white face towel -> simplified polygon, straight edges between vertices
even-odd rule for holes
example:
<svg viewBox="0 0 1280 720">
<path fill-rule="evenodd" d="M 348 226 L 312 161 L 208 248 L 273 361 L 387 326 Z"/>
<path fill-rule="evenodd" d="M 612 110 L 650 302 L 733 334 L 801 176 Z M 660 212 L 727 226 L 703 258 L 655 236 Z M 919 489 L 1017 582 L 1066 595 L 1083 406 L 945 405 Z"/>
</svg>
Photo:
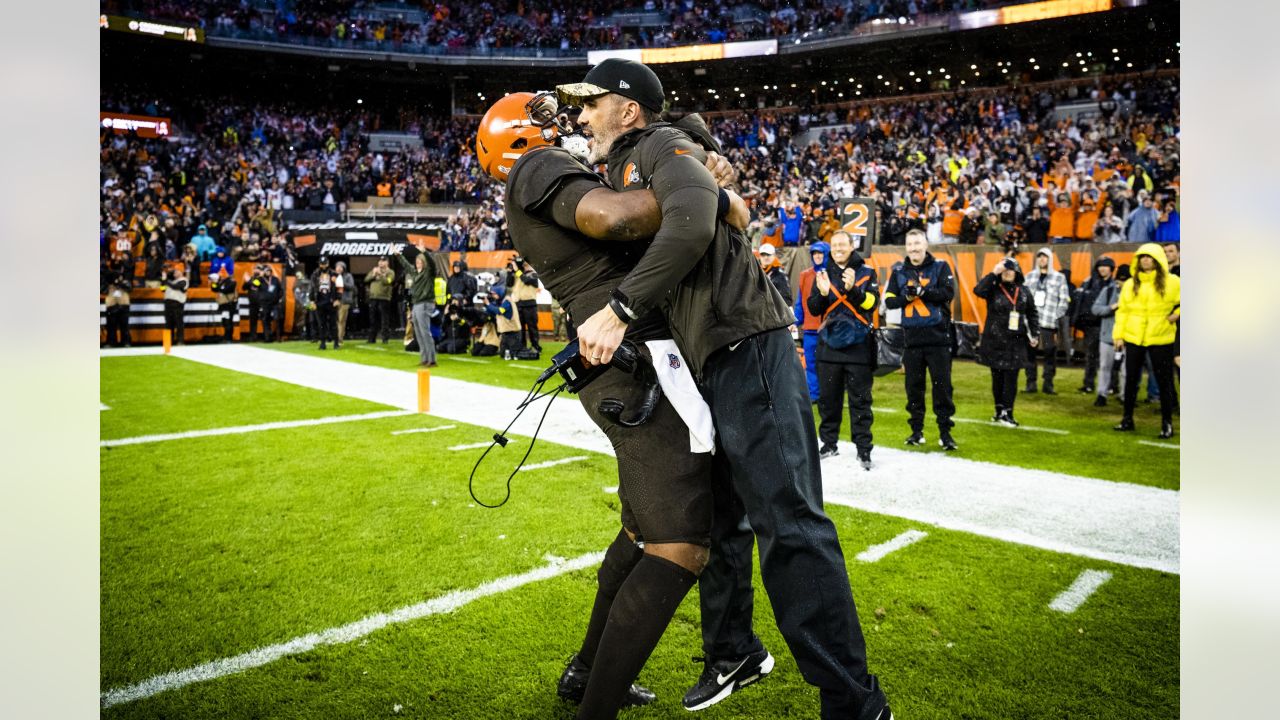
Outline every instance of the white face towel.
<svg viewBox="0 0 1280 720">
<path fill-rule="evenodd" d="M 710 410 L 697 388 L 691 373 L 673 339 L 646 341 L 659 382 L 668 400 L 689 429 L 690 450 L 694 453 L 715 453 L 715 430 Z"/>
</svg>

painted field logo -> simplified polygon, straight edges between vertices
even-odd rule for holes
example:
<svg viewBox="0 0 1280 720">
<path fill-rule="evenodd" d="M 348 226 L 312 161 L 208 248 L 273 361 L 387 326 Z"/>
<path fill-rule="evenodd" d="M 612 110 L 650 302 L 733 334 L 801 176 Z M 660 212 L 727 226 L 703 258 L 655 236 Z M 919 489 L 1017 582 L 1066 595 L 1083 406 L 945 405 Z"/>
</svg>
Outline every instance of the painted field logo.
<svg viewBox="0 0 1280 720">
<path fill-rule="evenodd" d="M 676 355 L 669 353 L 668 356 L 669 366 L 673 369 L 677 370 L 681 368 L 681 364 L 680 360 Z"/>
</svg>

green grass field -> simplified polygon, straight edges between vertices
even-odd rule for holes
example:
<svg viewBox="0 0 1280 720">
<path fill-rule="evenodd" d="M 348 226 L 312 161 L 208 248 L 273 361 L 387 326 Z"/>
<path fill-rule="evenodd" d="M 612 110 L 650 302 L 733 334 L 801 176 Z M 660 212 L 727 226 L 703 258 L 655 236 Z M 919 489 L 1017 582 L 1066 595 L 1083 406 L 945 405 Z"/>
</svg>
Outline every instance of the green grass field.
<svg viewBox="0 0 1280 720">
<path fill-rule="evenodd" d="M 618 484 L 612 458 L 539 441 L 529 463 L 587 454 L 585 461 L 518 474 L 511 503 L 496 511 L 476 507 L 465 484 L 479 450 L 449 451 L 449 446 L 486 441 L 493 430 L 423 415 L 101 449 L 101 690 L 108 690 L 277 643 L 546 565 L 546 555 L 571 558 L 603 549 L 617 532 L 617 496 L 602 489 Z M 1179 576 L 1054 553 L 833 505 L 872 660 L 900 718 L 1165 718 L 1179 715 Z M 554 682 L 581 638 L 594 593 L 594 572 L 587 568 L 483 598 L 456 610 L 388 627 L 352 643 L 322 647 L 249 670 L 107 708 L 107 718 L 569 718 L 574 713 L 554 696 Z M 386 410 L 390 408 L 170 357 L 128 357 L 101 360 L 103 439 Z M 956 430 L 965 457 L 1177 489 L 1178 451 L 1142 446 L 1109 430 L 1117 411 L 1093 412 L 1084 396 L 1020 399 L 1021 422 L 1069 430 L 1064 436 L 964 424 Z M 772 677 L 701 714 L 708 718 L 816 718 L 817 692 L 803 682 L 778 632 L 757 575 L 756 630 L 780 661 Z M 622 714 L 635 719 L 682 717 L 679 698 L 701 669 L 688 659 L 701 652 L 695 588 L 640 677 L 661 697 L 657 705 Z M 438 376 L 526 388 L 535 375 L 501 360 L 466 364 L 444 357 Z M 1109 570 L 1115 576 L 1072 615 L 1055 612 L 1046 605 L 1085 569 Z M 986 418 L 986 370 L 962 362 L 956 368 L 959 417 Z M 519 440 L 489 462 L 478 490 L 486 500 L 502 497 L 502 478 L 526 448 Z M 354 342 L 328 357 L 412 370 L 417 356 L 395 351 L 360 351 Z M 915 527 L 929 537 L 874 564 L 854 560 L 856 553 Z M 905 435 L 905 414 L 878 417 L 880 444 L 898 446 Z M 876 406 L 903 407 L 900 378 L 878 380 Z M 453 429 L 397 436 L 393 431 L 446 425 Z M 1060 388 L 1078 386 L 1077 369 L 1061 373 Z M 292 352 L 319 353 L 296 342 L 277 347 Z"/>
</svg>

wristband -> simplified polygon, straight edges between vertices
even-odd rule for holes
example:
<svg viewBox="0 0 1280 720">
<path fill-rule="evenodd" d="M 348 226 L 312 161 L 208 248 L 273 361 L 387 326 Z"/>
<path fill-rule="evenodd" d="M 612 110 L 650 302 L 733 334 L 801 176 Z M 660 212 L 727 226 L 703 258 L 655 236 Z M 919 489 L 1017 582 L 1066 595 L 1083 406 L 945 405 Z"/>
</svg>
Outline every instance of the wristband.
<svg viewBox="0 0 1280 720">
<path fill-rule="evenodd" d="M 718 196 L 717 219 L 724 219 L 731 207 L 731 200 L 726 190 L 720 187 Z"/>
<path fill-rule="evenodd" d="M 617 290 L 614 290 L 608 305 L 624 324 L 628 324 L 633 320 L 639 316 L 627 306 L 627 298 Z"/>
</svg>

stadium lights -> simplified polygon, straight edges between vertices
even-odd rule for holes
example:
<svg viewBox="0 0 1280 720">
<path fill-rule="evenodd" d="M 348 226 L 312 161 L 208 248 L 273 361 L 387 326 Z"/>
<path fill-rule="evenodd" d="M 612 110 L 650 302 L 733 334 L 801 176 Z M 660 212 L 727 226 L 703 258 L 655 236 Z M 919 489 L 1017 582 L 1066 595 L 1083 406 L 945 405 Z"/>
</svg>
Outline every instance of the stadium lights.
<svg viewBox="0 0 1280 720">
<path fill-rule="evenodd" d="M 1030 62 L 1034 64 L 1036 61 L 1034 57 L 1033 57 L 1029 59 L 1029 63 Z"/>
<path fill-rule="evenodd" d="M 1132 62 L 1128 62 L 1126 66 L 1129 68 L 1131 68 L 1133 67 L 1133 63 Z"/>
<path fill-rule="evenodd" d="M 857 89 L 860 89 L 864 86 L 860 83 L 856 85 Z"/>
<path fill-rule="evenodd" d="M 1113 53 L 1117 53 L 1119 52 L 1118 48 L 1113 48 L 1112 51 Z"/>
<path fill-rule="evenodd" d="M 1040 66 L 1038 64 L 1033 67 L 1034 70 L 1039 70 L 1040 68 Z"/>
<path fill-rule="evenodd" d="M 734 87 L 734 91 L 736 92 L 740 92 L 740 89 L 738 87 Z"/>
<path fill-rule="evenodd" d="M 914 71 L 909 71 L 909 76 L 913 76 L 915 75 Z"/>
<path fill-rule="evenodd" d="M 951 79 L 951 75 L 950 74 L 946 74 L 945 77 L 945 79 L 949 80 Z"/>
<path fill-rule="evenodd" d="M 1065 67 L 1069 67 L 1069 63 L 1067 62 L 1063 62 L 1062 66 Z"/>
<path fill-rule="evenodd" d="M 966 83 L 966 81 L 962 79 L 960 82 L 960 85 L 965 85 Z"/>
<path fill-rule="evenodd" d="M 975 64 L 971 64 L 970 68 L 971 70 L 975 70 L 977 69 L 977 65 Z"/>
<path fill-rule="evenodd" d="M 938 72 L 941 73 L 945 73 L 945 68 L 939 68 Z"/>
<path fill-rule="evenodd" d="M 739 94 L 740 98 L 745 98 L 745 93 L 741 93 L 741 91 Z"/>
<path fill-rule="evenodd" d="M 1171 59 L 1166 58 L 1166 64 L 1170 64 L 1171 63 Z"/>
<path fill-rule="evenodd" d="M 885 86 L 889 86 L 891 85 L 890 81 L 885 81 L 884 84 Z"/>
<path fill-rule="evenodd" d="M 839 94 L 838 92 L 838 97 L 844 98 L 844 94 L 845 93 L 841 92 Z"/>
<path fill-rule="evenodd" d="M 1008 72 L 1008 68 L 1003 68 L 1001 72 L 1004 74 L 1007 74 Z"/>
<path fill-rule="evenodd" d="M 877 78 L 878 80 L 882 80 L 883 79 L 883 75 L 879 75 L 878 73 Z"/>
<path fill-rule="evenodd" d="M 997 63 L 997 67 L 1001 67 L 1003 64 L 1003 62 L 998 61 Z"/>
<path fill-rule="evenodd" d="M 932 75 L 932 70 L 928 70 L 927 73 L 928 75 Z"/>
<path fill-rule="evenodd" d="M 916 83 L 922 82 L 922 78 L 918 77 L 916 77 L 915 80 Z"/>
<path fill-rule="evenodd" d="M 357 104 L 362 104 L 363 102 L 363 100 L 359 98 L 356 100 Z"/>
<path fill-rule="evenodd" d="M 795 87 L 796 89 L 796 85 L 795 83 L 791 83 L 790 87 L 794 89 Z"/>
<path fill-rule="evenodd" d="M 851 78 L 848 78 L 848 82 L 853 83 L 855 79 L 853 77 L 849 77 Z"/>
<path fill-rule="evenodd" d="M 1114 61 L 1119 62 L 1120 60 L 1120 58 L 1117 54 L 1113 59 Z"/>
<path fill-rule="evenodd" d="M 823 86 L 826 86 L 827 84 L 827 82 L 822 80 L 820 84 Z"/>
<path fill-rule="evenodd" d="M 1077 58 L 1082 57 L 1083 57 L 1083 54 L 1081 52 L 1077 52 L 1076 55 Z"/>
</svg>

